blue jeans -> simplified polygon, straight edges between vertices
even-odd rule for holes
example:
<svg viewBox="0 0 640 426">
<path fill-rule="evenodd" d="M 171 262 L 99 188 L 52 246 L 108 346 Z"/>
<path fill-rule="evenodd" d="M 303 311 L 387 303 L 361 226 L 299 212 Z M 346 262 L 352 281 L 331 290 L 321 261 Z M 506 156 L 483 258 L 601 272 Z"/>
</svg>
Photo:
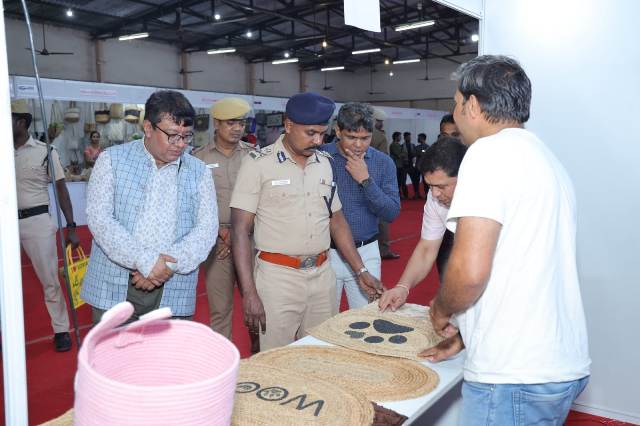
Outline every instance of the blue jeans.
<svg viewBox="0 0 640 426">
<path fill-rule="evenodd" d="M 460 424 L 463 426 L 488 425 L 506 426 L 511 425 L 563 425 L 573 402 L 586 386 L 590 376 L 577 380 L 566 382 L 535 384 L 492 384 L 464 381 L 462 388 L 463 405 Z"/>
</svg>

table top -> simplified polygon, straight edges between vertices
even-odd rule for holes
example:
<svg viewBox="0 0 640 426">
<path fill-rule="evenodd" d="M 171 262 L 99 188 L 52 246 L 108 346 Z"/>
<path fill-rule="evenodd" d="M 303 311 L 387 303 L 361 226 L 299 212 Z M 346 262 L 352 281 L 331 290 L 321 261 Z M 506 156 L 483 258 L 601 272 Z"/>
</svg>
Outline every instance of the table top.
<svg viewBox="0 0 640 426">
<path fill-rule="evenodd" d="M 395 411 L 408 417 L 407 424 L 417 419 L 453 387 L 463 379 L 463 368 L 465 357 L 465 350 L 449 360 L 433 363 L 426 361 L 421 363 L 437 372 L 439 377 L 439 382 L 436 388 L 432 392 L 417 398 L 399 401 L 377 402 L 378 404 Z M 333 346 L 312 336 L 307 336 L 291 344 L 294 345 L 310 345 Z"/>
</svg>

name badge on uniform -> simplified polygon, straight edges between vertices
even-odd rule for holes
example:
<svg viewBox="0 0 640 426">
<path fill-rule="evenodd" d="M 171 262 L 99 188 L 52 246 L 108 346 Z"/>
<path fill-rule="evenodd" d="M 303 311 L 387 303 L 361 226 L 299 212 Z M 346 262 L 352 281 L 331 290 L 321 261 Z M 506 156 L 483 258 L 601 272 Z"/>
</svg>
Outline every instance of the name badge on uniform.
<svg viewBox="0 0 640 426">
<path fill-rule="evenodd" d="M 289 185 L 290 183 L 290 179 L 285 179 L 281 180 L 273 180 L 271 183 L 272 186 L 280 186 Z"/>
<path fill-rule="evenodd" d="M 219 167 L 219 163 L 213 163 L 209 164 L 206 164 L 206 166 L 208 169 L 212 169 L 217 168 Z"/>
<path fill-rule="evenodd" d="M 336 185 L 336 183 L 332 181 L 328 181 L 322 178 L 321 177 L 320 182 L 321 184 L 326 185 L 332 186 L 332 187 Z"/>
</svg>

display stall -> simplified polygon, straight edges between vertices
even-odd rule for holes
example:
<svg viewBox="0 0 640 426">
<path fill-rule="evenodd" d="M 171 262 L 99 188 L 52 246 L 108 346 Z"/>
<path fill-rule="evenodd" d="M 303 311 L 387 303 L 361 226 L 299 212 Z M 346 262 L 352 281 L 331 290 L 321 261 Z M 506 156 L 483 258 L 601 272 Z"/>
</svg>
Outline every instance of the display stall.
<svg viewBox="0 0 640 426">
<path fill-rule="evenodd" d="M 141 125 L 144 118 L 144 103 L 153 92 L 164 88 L 52 79 L 42 79 L 42 86 L 49 129 L 44 129 L 40 109 L 36 107 L 37 87 L 34 77 L 9 76 L 11 98 L 28 99 L 34 118 L 32 130 L 36 138 L 44 138 L 44 132 L 48 131 L 54 145 L 58 151 L 62 164 L 66 171 L 67 184 L 74 209 L 75 222 L 79 225 L 86 225 L 85 208 L 86 183 L 90 175 L 90 168 L 85 162 L 84 154 L 92 131 L 99 131 L 101 149 L 133 140 L 143 136 Z M 211 140 L 214 130 L 209 110 L 216 101 L 231 96 L 242 98 L 253 106 L 252 119 L 247 123 L 246 134 L 254 136 L 257 146 L 265 146 L 274 142 L 282 132 L 287 98 L 243 95 L 215 92 L 181 90 L 196 109 L 194 146 L 203 146 Z M 419 109 L 388 107 L 377 107 L 385 112 L 387 116 L 384 125 L 389 140 L 393 131 L 412 132 L 414 144 L 418 133 L 427 133 L 429 142 L 433 142 L 439 131 L 439 121 L 446 112 Z M 50 187 L 51 210 L 55 221 L 57 212 Z M 337 103 L 336 113 L 342 103 Z"/>
</svg>

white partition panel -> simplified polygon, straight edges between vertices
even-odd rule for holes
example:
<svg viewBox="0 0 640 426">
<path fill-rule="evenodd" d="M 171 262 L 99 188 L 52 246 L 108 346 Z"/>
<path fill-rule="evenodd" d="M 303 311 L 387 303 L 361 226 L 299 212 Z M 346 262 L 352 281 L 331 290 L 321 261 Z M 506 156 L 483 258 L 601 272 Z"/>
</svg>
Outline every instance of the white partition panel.
<svg viewBox="0 0 640 426">
<path fill-rule="evenodd" d="M 640 286 L 640 270 L 636 267 L 640 257 L 640 227 L 635 224 L 640 208 L 640 169 L 637 165 L 640 154 L 640 104 L 637 99 L 640 94 L 640 46 L 637 35 L 637 18 L 640 14 L 640 2 L 633 0 L 606 2 L 594 0 L 539 0 L 535 1 L 485 0 L 481 26 L 481 53 L 513 55 L 522 63 L 533 83 L 532 117 L 527 126 L 544 140 L 567 168 L 576 188 L 578 203 L 578 264 L 589 333 L 592 374 L 588 387 L 578 399 L 574 409 L 640 424 L 640 400 L 637 389 L 640 378 L 640 341 L 638 337 Z M 463 5 L 470 2 L 461 0 L 438 2 Z"/>
</svg>

